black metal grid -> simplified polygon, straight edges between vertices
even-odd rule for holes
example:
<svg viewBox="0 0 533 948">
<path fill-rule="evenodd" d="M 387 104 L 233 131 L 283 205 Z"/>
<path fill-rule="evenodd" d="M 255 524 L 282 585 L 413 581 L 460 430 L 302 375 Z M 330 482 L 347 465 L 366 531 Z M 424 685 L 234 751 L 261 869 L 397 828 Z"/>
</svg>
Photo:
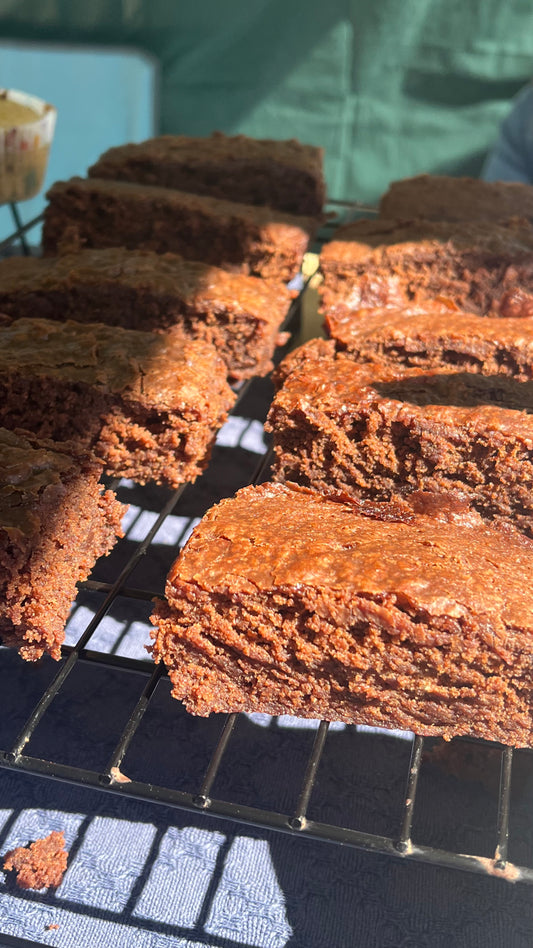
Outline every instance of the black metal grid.
<svg viewBox="0 0 533 948">
<path fill-rule="evenodd" d="M 412 842 L 412 831 L 417 795 L 417 787 L 424 753 L 425 739 L 419 736 L 413 738 L 402 811 L 395 836 L 384 836 L 309 818 L 308 812 L 320 762 L 327 742 L 329 724 L 324 721 L 319 724 L 308 759 L 295 806 L 290 811 L 280 812 L 248 804 L 237 804 L 212 796 L 213 786 L 235 731 L 238 716 L 232 713 L 226 718 L 202 779 L 187 791 L 127 778 L 120 770 L 129 747 L 149 707 L 159 682 L 165 675 L 164 669 L 152 663 L 91 650 L 88 646 L 92 636 L 118 596 L 148 601 L 155 596 L 153 592 L 127 587 L 128 579 L 145 554 L 162 523 L 173 511 L 188 489 L 187 484 L 175 491 L 164 505 L 150 530 L 111 584 L 88 580 L 83 586 L 103 596 L 101 604 L 75 646 L 63 648 L 64 662 L 33 709 L 11 745 L 0 751 L 0 767 L 32 774 L 130 797 L 254 826 L 419 862 L 494 876 L 511 881 L 533 883 L 533 867 L 516 865 L 508 860 L 513 748 L 486 744 L 501 754 L 501 763 L 497 823 L 492 857 L 466 854 Z M 24 749 L 53 702 L 78 663 L 115 670 L 125 675 L 135 672 L 146 680 L 104 769 L 98 771 L 25 754 Z M 30 252 L 24 235 L 42 221 L 40 216 L 22 227 L 15 213 L 17 229 L 11 237 L 0 243 L 0 254 L 8 252 L 18 241 L 23 253 Z M 345 210 L 351 217 L 367 210 L 361 205 L 340 205 L 335 208 L 335 222 Z M 264 479 L 268 466 L 268 455 L 260 463 L 252 480 L 258 482 Z M 289 314 L 289 322 L 296 318 L 298 307 L 296 303 Z M 246 392 L 253 381 L 242 387 Z"/>
</svg>

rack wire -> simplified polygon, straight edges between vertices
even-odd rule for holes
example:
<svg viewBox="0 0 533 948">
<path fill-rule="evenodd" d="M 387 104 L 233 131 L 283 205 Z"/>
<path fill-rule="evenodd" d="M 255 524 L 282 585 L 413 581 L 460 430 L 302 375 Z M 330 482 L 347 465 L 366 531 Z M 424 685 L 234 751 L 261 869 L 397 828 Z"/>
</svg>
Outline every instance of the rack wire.
<svg viewBox="0 0 533 948">
<path fill-rule="evenodd" d="M 508 853 L 511 811 L 511 783 L 514 749 L 484 742 L 472 742 L 499 754 L 501 760 L 496 823 L 491 856 L 462 853 L 413 841 L 413 822 L 417 801 L 417 791 L 427 743 L 423 737 L 413 735 L 409 764 L 405 776 L 405 791 L 395 835 L 382 835 L 311 818 L 309 812 L 331 726 L 325 721 L 319 723 L 305 766 L 294 808 L 284 811 L 264 808 L 251 801 L 238 804 L 216 796 L 214 790 L 215 782 L 234 739 L 239 716 L 231 713 L 224 720 L 214 748 L 201 778 L 185 790 L 127 777 L 128 751 L 150 707 L 159 684 L 166 676 L 163 667 L 152 662 L 105 653 L 90 648 L 91 638 L 119 596 L 134 602 L 149 602 L 156 593 L 126 585 L 164 522 L 187 496 L 189 485 L 175 490 L 164 504 L 146 536 L 136 547 L 112 583 L 89 580 L 82 586 L 102 599 L 99 606 L 75 646 L 64 646 L 62 663 L 11 743 L 0 751 L 0 767 L 91 788 L 139 800 L 160 804 L 305 838 L 338 844 L 402 859 L 471 872 L 517 882 L 533 883 L 533 867 L 511 863 Z M 45 715 L 53 715 L 52 703 L 62 691 L 75 668 L 85 664 L 97 669 L 111 669 L 121 676 L 135 675 L 141 679 L 138 696 L 104 767 L 99 769 L 72 765 L 26 753 L 27 746 Z M 9 239 L 0 243 L 0 254 L 7 252 L 18 242 L 25 252 L 25 235 L 42 220 L 37 218 L 25 225 L 20 225 Z M 258 483 L 267 476 L 269 458 L 267 454 L 259 463 L 251 480 Z M 254 384 L 253 380 L 244 386 L 234 412 Z M 298 317 L 297 301 L 291 309 L 287 322 L 292 324 Z M 355 207 L 347 205 L 352 214 Z"/>
</svg>

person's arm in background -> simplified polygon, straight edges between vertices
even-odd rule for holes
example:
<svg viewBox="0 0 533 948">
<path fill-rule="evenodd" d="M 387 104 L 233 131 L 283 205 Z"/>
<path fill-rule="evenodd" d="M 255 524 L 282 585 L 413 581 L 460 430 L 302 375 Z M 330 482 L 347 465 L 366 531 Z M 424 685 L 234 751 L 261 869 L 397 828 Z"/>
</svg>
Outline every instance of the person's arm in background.
<svg viewBox="0 0 533 948">
<path fill-rule="evenodd" d="M 489 154 L 482 169 L 481 177 L 487 181 L 506 180 L 533 184 L 533 82 L 520 91 L 514 100 L 511 111 L 502 124 L 498 139 Z"/>
</svg>

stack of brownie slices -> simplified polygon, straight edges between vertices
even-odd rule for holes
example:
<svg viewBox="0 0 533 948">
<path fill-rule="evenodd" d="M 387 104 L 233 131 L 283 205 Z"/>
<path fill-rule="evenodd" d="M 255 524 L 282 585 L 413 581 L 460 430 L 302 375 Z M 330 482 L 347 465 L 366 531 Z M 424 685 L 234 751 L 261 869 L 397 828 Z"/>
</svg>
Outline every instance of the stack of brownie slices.
<svg viewBox="0 0 533 948">
<path fill-rule="evenodd" d="M 533 227 L 533 187 L 425 177 L 394 185 L 382 200 L 380 217 L 342 227 L 322 252 L 322 304 L 327 338 L 313 340 L 289 354 L 276 372 L 277 391 L 267 420 L 274 442 L 274 483 L 244 490 L 211 510 L 196 530 L 168 576 L 166 598 L 154 611 L 154 655 L 168 664 L 175 694 L 192 711 L 266 711 L 408 729 L 449 738 L 462 734 L 533 747 L 533 594 L 529 580 L 533 566 L 533 401 Z"/>
<path fill-rule="evenodd" d="M 261 140 L 215 133 L 206 139 L 169 135 L 110 149 L 89 169 L 88 177 L 56 182 L 49 191 L 43 230 L 44 259 L 23 261 L 0 270 L 0 310 L 15 315 L 99 321 L 129 329 L 183 332 L 214 344 L 226 364 L 231 381 L 268 373 L 292 295 L 286 285 L 299 273 L 303 257 L 321 221 L 325 192 L 322 149 L 297 142 Z"/>
<path fill-rule="evenodd" d="M 0 635 L 3 642 L 17 647 L 25 659 L 36 659 L 46 652 L 58 658 L 66 618 L 77 580 L 87 577 L 97 557 L 110 549 L 120 530 L 121 505 L 98 484 L 101 473 L 174 487 L 195 479 L 207 465 L 215 438 L 237 396 L 230 384 L 268 371 L 292 297 L 286 283 L 297 273 L 309 241 L 318 224 L 324 198 L 321 150 L 294 142 L 268 142 L 215 134 L 206 140 L 167 136 L 105 153 L 87 178 L 54 184 L 45 214 L 42 258 L 11 258 L 0 263 L 0 351 L 1 355 L 0 442 L 4 474 L 0 490 L 0 540 L 2 548 Z"/>
</svg>

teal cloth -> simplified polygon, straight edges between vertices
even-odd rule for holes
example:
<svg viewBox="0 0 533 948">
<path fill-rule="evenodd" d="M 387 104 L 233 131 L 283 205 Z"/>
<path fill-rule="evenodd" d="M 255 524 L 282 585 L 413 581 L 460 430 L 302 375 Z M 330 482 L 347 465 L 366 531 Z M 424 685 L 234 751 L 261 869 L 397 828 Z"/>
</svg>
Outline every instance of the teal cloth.
<svg viewBox="0 0 533 948">
<path fill-rule="evenodd" d="M 510 99 L 533 73 L 533 5 L 527 0 L 378 0 L 371 4 L 365 0 L 226 0 L 199 0 L 193 4 L 151 0 L 68 0 L 0 0 L 0 27 L 4 38 L 135 46 L 155 55 L 161 64 L 160 125 L 162 132 L 204 134 L 214 129 L 275 138 L 294 137 L 324 146 L 330 197 L 374 202 L 392 179 L 423 172 L 477 174 L 509 108 Z"/>
</svg>

